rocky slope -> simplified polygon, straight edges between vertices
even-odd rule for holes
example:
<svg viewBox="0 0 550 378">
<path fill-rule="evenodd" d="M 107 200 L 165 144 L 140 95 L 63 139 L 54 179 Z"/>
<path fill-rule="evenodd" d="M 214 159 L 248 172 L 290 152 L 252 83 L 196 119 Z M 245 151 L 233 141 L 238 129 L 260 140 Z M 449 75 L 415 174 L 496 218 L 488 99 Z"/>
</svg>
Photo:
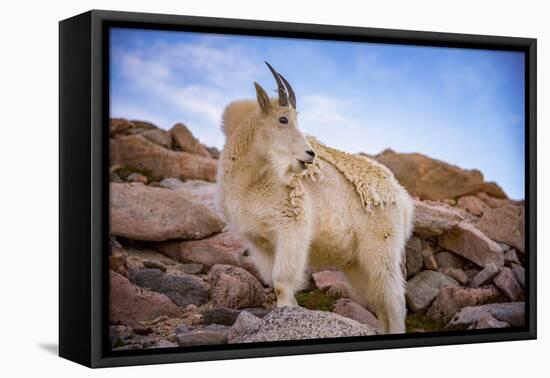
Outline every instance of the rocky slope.
<svg viewBox="0 0 550 378">
<path fill-rule="evenodd" d="M 347 282 L 340 272 L 330 269 L 309 272 L 309 286 L 296 296 L 301 308 L 276 309 L 273 289 L 261 282 L 242 241 L 226 229 L 224 221 L 214 207 L 217 149 L 203 146 L 183 124 L 177 124 L 169 131 L 162 130 L 147 122 L 112 119 L 110 125 L 111 147 L 111 166 L 110 341 L 115 350 L 349 336 L 371 335 L 377 333 L 377 320 L 375 315 L 349 298 Z M 387 165 L 415 198 L 416 213 L 414 234 L 407 244 L 403 270 L 407 278 L 407 332 L 513 327 L 524 325 L 525 271 L 524 202 L 510 200 L 498 185 L 485 182 L 480 171 L 467 171 L 419 154 L 401 154 L 387 150 L 373 158 Z"/>
</svg>

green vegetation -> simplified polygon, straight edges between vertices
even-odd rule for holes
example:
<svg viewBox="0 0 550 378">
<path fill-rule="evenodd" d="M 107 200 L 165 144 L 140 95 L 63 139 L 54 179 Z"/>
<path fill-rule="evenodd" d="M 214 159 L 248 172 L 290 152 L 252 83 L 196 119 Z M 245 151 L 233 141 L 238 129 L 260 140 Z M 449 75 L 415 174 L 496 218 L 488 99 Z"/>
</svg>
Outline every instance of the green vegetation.
<svg viewBox="0 0 550 378">
<path fill-rule="evenodd" d="M 436 321 L 430 318 L 425 315 L 419 314 L 409 313 L 406 318 L 405 322 L 406 328 L 406 333 L 425 332 L 448 331 L 457 330 L 461 330 L 465 328 L 456 326 L 446 326 L 446 323 Z"/>
<path fill-rule="evenodd" d="M 337 298 L 336 298 L 325 293 L 318 289 L 307 292 L 300 292 L 296 294 L 296 298 L 299 305 L 305 308 L 312 310 L 331 311 Z"/>
</svg>

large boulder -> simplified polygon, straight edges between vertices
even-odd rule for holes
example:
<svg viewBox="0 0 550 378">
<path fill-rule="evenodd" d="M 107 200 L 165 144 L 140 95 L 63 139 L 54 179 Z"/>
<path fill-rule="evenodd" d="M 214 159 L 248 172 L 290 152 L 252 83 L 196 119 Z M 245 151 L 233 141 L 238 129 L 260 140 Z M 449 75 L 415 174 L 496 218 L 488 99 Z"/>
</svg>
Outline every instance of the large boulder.
<svg viewBox="0 0 550 378">
<path fill-rule="evenodd" d="M 212 287 L 211 296 L 213 306 L 217 307 L 242 308 L 262 306 L 265 299 L 265 295 L 262 285 L 259 280 L 246 270 L 234 266 L 217 264 L 212 267 L 209 273 L 209 280 Z"/>
<path fill-rule="evenodd" d="M 439 293 L 427 311 L 427 316 L 437 321 L 447 322 L 460 310 L 465 307 L 480 305 L 498 300 L 500 297 L 499 291 L 495 287 L 491 286 L 480 288 L 466 288 L 449 286 L 441 289 Z"/>
<path fill-rule="evenodd" d="M 209 158 L 212 156 L 205 147 L 196 139 L 185 125 L 179 122 L 170 129 L 170 133 L 174 141 L 175 146 L 179 148 L 179 150 Z"/>
<path fill-rule="evenodd" d="M 486 267 L 488 264 L 493 263 L 498 267 L 503 266 L 504 262 L 503 252 L 501 246 L 490 239 L 472 224 L 466 222 L 462 222 L 438 237 L 438 241 L 440 246 L 457 254 L 469 260 L 482 267 Z"/>
<path fill-rule="evenodd" d="M 417 274 L 406 282 L 406 301 L 410 309 L 414 312 L 422 312 L 427 308 L 437 295 L 442 288 L 448 286 L 458 286 L 458 282 L 454 279 L 440 272 L 429 270 L 424 270 Z"/>
<path fill-rule="evenodd" d="M 300 307 L 281 307 L 274 310 L 262 319 L 256 317 L 244 311 L 240 314 L 228 335 L 228 343 L 244 343 L 312 339 L 375 335 L 377 331 L 372 327 L 330 312 L 308 310 Z"/>
<path fill-rule="evenodd" d="M 152 320 L 160 316 L 175 317 L 180 316 L 182 312 L 166 295 L 143 289 L 133 284 L 125 277 L 111 270 L 110 271 L 110 289 L 109 302 L 110 322 L 119 324 L 123 324 L 134 327 L 141 326 L 140 322 Z"/>
<path fill-rule="evenodd" d="M 515 248 L 520 252 L 525 253 L 525 215 L 523 206 L 506 205 L 501 207 L 485 210 L 482 216 L 477 223 L 477 227 L 486 235 L 493 240 L 507 244 Z"/>
<path fill-rule="evenodd" d="M 174 151 L 163 147 L 149 140 L 142 135 L 129 135 L 112 139 L 110 144 L 111 158 L 110 164 L 113 166 L 126 166 L 141 170 L 150 172 L 155 178 L 175 177 L 183 179 L 196 179 L 214 182 L 216 178 L 217 161 L 210 157 L 206 157 L 182 151 Z"/>
<path fill-rule="evenodd" d="M 129 277 L 133 283 L 141 287 L 146 288 L 164 294 L 168 297 L 176 304 L 181 307 L 185 307 L 191 304 L 198 305 L 204 304 L 208 301 L 209 291 L 209 286 L 198 277 L 191 275 L 178 275 L 166 274 L 161 269 L 141 269 L 131 270 Z"/>
<path fill-rule="evenodd" d="M 219 212 L 215 205 L 216 187 L 215 183 L 199 180 L 188 180 L 184 182 L 176 178 L 169 178 L 161 181 L 159 186 L 175 190 L 181 190 L 186 192 L 201 203 L 217 213 Z"/>
<path fill-rule="evenodd" d="M 172 138 L 171 134 L 161 129 L 150 129 L 152 130 L 147 130 L 141 133 L 141 135 L 150 141 L 165 148 L 170 149 L 172 146 Z"/>
<path fill-rule="evenodd" d="M 460 223 L 464 218 L 456 211 L 440 204 L 431 203 L 415 200 L 414 203 L 415 207 L 414 216 L 414 233 L 422 237 L 427 237 L 439 235 Z"/>
<path fill-rule="evenodd" d="M 146 186 L 141 184 L 110 183 L 110 200 L 111 230 L 112 234 L 136 240 L 151 241 L 163 241 L 171 239 L 200 239 L 222 230 L 224 223 L 217 215 L 204 206 L 191 200 L 182 192 Z"/>
<path fill-rule="evenodd" d="M 439 200 L 453 198 L 477 191 L 483 185 L 484 179 L 480 171 L 476 170 L 465 170 L 438 160 L 430 158 L 424 155 L 416 153 L 397 153 L 391 150 L 386 150 L 373 157 L 378 161 L 383 164 L 391 170 L 399 181 L 413 196 L 417 196 L 422 199 Z"/>
<path fill-rule="evenodd" d="M 453 316 L 449 324 L 455 326 L 464 326 L 470 325 L 482 318 L 485 314 L 489 314 L 495 318 L 516 327 L 520 327 L 525 325 L 525 302 L 506 302 L 504 303 L 496 303 L 477 306 L 470 306 L 462 308 L 460 311 Z"/>
</svg>

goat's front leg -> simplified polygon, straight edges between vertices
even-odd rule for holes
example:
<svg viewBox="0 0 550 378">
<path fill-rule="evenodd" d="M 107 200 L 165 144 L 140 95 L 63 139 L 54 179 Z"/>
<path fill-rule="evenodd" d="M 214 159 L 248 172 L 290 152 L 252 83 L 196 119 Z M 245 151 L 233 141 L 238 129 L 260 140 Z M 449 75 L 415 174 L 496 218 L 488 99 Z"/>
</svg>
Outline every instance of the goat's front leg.
<svg viewBox="0 0 550 378">
<path fill-rule="evenodd" d="M 309 244 L 309 233 L 304 230 L 304 227 L 297 227 L 291 230 L 286 230 L 279 235 L 276 244 L 276 248 L 272 275 L 275 293 L 277 297 L 277 306 L 298 306 L 294 294 L 303 286 L 306 263 L 307 263 Z"/>
</svg>

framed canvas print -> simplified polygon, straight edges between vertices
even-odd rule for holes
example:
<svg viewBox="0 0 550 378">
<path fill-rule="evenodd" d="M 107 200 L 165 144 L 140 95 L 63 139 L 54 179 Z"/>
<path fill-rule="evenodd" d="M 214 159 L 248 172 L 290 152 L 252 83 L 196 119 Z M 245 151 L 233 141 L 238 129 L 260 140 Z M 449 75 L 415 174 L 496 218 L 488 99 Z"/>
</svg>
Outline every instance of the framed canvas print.
<svg viewBox="0 0 550 378">
<path fill-rule="evenodd" d="M 536 334 L 536 39 L 439 33 L 104 11 L 92 11 L 60 22 L 60 356 L 91 367 L 97 367 L 533 339 Z"/>
</svg>

